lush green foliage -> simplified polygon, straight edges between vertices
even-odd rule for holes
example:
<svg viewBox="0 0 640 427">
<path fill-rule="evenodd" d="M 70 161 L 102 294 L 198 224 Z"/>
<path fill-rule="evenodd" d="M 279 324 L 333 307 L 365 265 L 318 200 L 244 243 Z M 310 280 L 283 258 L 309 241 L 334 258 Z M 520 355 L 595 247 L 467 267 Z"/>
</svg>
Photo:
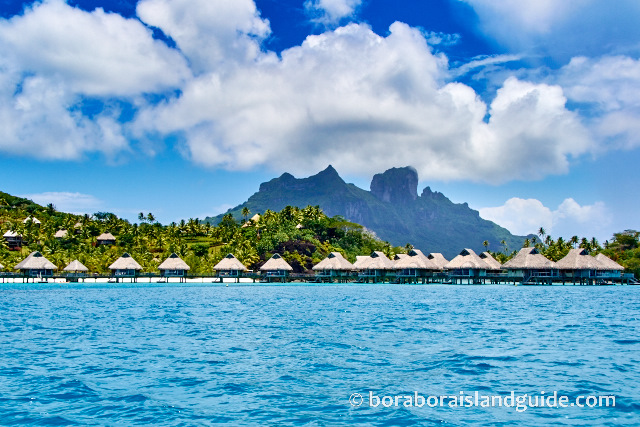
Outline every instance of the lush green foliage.
<svg viewBox="0 0 640 427">
<path fill-rule="evenodd" d="M 25 242 L 21 251 L 10 251 L 4 239 L 0 239 L 0 262 L 8 272 L 32 251 L 38 250 L 61 270 L 72 260 L 77 259 L 89 268 L 92 273 L 109 274 L 108 266 L 126 251 L 143 266 L 143 272 L 157 272 L 157 266 L 174 251 L 191 266 L 190 274 L 211 274 L 215 265 L 228 253 L 232 253 L 249 268 L 255 270 L 275 253 L 279 253 L 299 272 L 308 270 L 332 251 L 338 251 L 354 262 L 356 255 L 366 255 L 375 250 L 380 250 L 391 256 L 403 250 L 380 240 L 357 224 L 349 222 L 340 217 L 329 218 L 316 205 L 301 209 L 287 206 L 281 212 L 265 211 L 257 221 L 246 220 L 250 213 L 245 210 L 245 218 L 240 221 L 227 214 L 217 226 L 194 219 L 164 226 L 156 222 L 153 214 L 139 213 L 139 223 L 132 224 L 111 213 L 103 212 L 82 216 L 57 212 L 53 206 L 43 207 L 27 200 L 0 193 L 0 233 L 12 230 L 22 235 Z M 115 246 L 96 245 L 96 237 L 107 231 L 117 237 Z M 59 230 L 67 230 L 66 237 L 57 239 L 53 236 Z M 31 215 L 41 221 L 40 225 L 23 220 Z"/>
</svg>

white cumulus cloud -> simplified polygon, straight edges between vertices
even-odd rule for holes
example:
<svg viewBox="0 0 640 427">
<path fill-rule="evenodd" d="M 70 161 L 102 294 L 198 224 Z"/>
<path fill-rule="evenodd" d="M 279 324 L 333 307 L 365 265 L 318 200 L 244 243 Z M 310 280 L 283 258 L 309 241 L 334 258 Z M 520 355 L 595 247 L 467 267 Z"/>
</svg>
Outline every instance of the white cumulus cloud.
<svg viewBox="0 0 640 427">
<path fill-rule="evenodd" d="M 309 14 L 313 16 L 315 21 L 327 25 L 333 25 L 337 24 L 343 19 L 353 16 L 357 9 L 361 4 L 363 0 L 306 0 L 304 4 L 305 8 Z"/>
<path fill-rule="evenodd" d="M 594 236 L 600 239 L 608 238 L 607 226 L 611 223 L 611 215 L 604 202 L 596 202 L 591 205 L 581 205 L 571 198 L 567 198 L 555 209 L 548 208 L 540 201 L 536 199 L 511 198 L 504 205 L 497 207 L 488 207 L 479 209 L 481 217 L 492 221 L 506 228 L 513 233 L 518 235 L 537 234 L 540 227 L 544 228 L 548 234 L 558 237 L 569 238 L 575 235 L 589 238 Z"/>
</svg>

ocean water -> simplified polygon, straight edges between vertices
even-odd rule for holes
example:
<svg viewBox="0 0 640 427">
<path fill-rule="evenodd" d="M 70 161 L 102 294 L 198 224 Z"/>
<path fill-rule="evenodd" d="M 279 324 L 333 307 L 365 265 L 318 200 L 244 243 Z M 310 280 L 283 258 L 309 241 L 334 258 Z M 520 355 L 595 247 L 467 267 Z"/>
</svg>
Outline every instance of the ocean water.
<svg viewBox="0 0 640 427">
<path fill-rule="evenodd" d="M 337 286 L 263 286 L 74 287 L 43 285 L 0 285 L 0 425 L 286 425 L 360 425 L 383 426 L 408 425 L 608 425 L 640 425 L 640 287 L 573 287 L 341 285 Z M 616 395 L 615 407 L 528 407 L 518 410 L 514 405 L 497 407 L 452 405 L 455 396 L 507 396 L 518 395 L 552 396 L 554 392 L 572 402 L 579 396 Z M 439 396 L 452 396 L 440 405 Z"/>
</svg>

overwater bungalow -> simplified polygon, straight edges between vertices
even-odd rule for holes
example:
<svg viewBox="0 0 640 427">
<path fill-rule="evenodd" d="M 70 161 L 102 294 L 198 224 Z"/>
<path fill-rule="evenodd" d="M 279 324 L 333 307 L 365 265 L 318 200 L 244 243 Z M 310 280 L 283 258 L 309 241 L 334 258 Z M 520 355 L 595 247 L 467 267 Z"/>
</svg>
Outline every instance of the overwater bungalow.
<svg viewBox="0 0 640 427">
<path fill-rule="evenodd" d="M 395 262 L 396 277 L 396 281 L 402 283 L 425 283 L 433 277 L 434 273 L 440 270 L 440 267 L 439 267 L 418 249 L 413 249 Z"/>
<path fill-rule="evenodd" d="M 262 272 L 264 280 L 269 282 L 273 282 L 277 281 L 286 282 L 288 278 L 289 274 L 294 269 L 279 255 L 281 254 L 275 253 L 260 269 L 261 273 Z"/>
<path fill-rule="evenodd" d="M 463 249 L 460 254 L 445 265 L 445 269 L 449 271 L 449 277 L 453 284 L 462 283 L 466 283 L 481 284 L 485 282 L 487 275 L 487 271 L 493 268 L 482 259 L 471 249 Z"/>
<path fill-rule="evenodd" d="M 316 279 L 320 281 L 329 282 L 336 280 L 339 282 L 346 282 L 351 277 L 352 273 L 355 269 L 354 265 L 349 262 L 340 252 L 331 252 L 328 256 L 317 264 L 312 268 L 316 273 Z"/>
<path fill-rule="evenodd" d="M 68 264 L 68 265 L 62 270 L 67 273 L 67 279 L 71 281 L 76 281 L 80 277 L 86 277 L 88 271 L 89 271 L 87 267 L 80 262 L 80 261 L 76 259 Z"/>
<path fill-rule="evenodd" d="M 9 250 L 18 250 L 22 248 L 23 242 L 22 235 L 21 235 L 14 231 L 8 230 L 10 231 L 5 232 L 3 236 L 6 242 L 7 246 Z"/>
<path fill-rule="evenodd" d="M 19 270 L 25 277 L 32 278 L 47 278 L 53 276 L 53 271 L 57 269 L 57 267 L 43 256 L 40 252 L 35 251 L 30 254 L 22 261 L 14 267 L 15 270 Z"/>
<path fill-rule="evenodd" d="M 601 279 L 605 280 L 609 280 L 613 282 L 618 281 L 622 282 L 627 280 L 623 275 L 624 267 L 605 255 L 601 253 L 595 256 L 595 259 L 601 263 L 603 267 L 603 270 L 598 270 L 597 273 Z"/>
<path fill-rule="evenodd" d="M 124 253 L 124 254 L 108 267 L 112 272 L 112 276 L 118 281 L 119 278 L 132 278 L 135 282 L 135 279 L 142 268 L 128 253 Z"/>
<path fill-rule="evenodd" d="M 501 268 L 507 272 L 507 276 L 514 284 L 519 282 L 525 284 L 550 284 L 559 277 L 558 268 L 556 263 L 546 258 L 534 247 L 524 247 L 513 258 L 503 264 Z"/>
<path fill-rule="evenodd" d="M 66 238 L 68 234 L 67 230 L 62 229 L 60 230 L 59 230 L 55 233 L 54 238 L 58 240 L 61 240 Z"/>
<path fill-rule="evenodd" d="M 437 266 L 440 270 L 444 270 L 445 266 L 450 262 L 440 253 L 428 253 L 427 258 Z"/>
<path fill-rule="evenodd" d="M 166 278 L 180 278 L 180 283 L 186 278 L 187 274 L 191 267 L 176 254 L 172 253 L 165 261 L 158 266 L 161 274 L 161 277 Z"/>
<path fill-rule="evenodd" d="M 496 283 L 500 282 L 500 279 L 505 275 L 505 271 L 501 270 L 501 266 L 500 262 L 495 259 L 489 252 L 485 251 L 478 256 L 490 266 L 490 268 L 487 272 L 487 278 L 491 280 L 492 283 Z"/>
<path fill-rule="evenodd" d="M 359 271 L 358 280 L 360 282 L 384 283 L 389 277 L 389 273 L 395 270 L 394 262 L 387 258 L 383 252 L 379 251 L 374 251 L 368 256 L 356 261 L 354 265 Z"/>
<path fill-rule="evenodd" d="M 591 285 L 599 283 L 598 277 L 605 269 L 604 265 L 594 257 L 588 254 L 586 250 L 582 248 L 571 249 L 567 255 L 556 263 L 560 272 L 563 284 L 567 282 Z"/>
<path fill-rule="evenodd" d="M 97 239 L 97 244 L 100 245 L 115 245 L 116 241 L 116 239 L 111 233 L 107 232 L 106 233 L 102 233 Z"/>
<path fill-rule="evenodd" d="M 225 278 L 234 278 L 238 283 L 240 278 L 244 272 L 248 271 L 247 267 L 240 262 L 233 254 L 228 254 L 218 263 L 214 266 L 214 270 L 217 272 L 217 276 L 221 278 L 222 281 Z"/>
</svg>

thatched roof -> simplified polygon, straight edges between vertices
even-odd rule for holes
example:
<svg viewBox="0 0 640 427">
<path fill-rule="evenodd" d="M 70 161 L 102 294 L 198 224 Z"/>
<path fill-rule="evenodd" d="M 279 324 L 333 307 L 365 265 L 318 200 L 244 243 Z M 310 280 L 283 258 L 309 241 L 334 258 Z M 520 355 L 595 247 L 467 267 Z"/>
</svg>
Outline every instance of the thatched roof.
<svg viewBox="0 0 640 427">
<path fill-rule="evenodd" d="M 357 257 L 356 255 L 356 260 L 353 264 L 354 269 L 359 270 L 360 270 L 365 263 L 369 261 L 367 261 L 369 257 L 370 256 L 362 256 L 358 255 Z"/>
<path fill-rule="evenodd" d="M 623 271 L 624 267 L 605 255 L 600 253 L 595 256 L 595 259 L 599 261 L 603 266 L 603 269 L 606 270 L 619 271 Z"/>
<path fill-rule="evenodd" d="M 214 270 L 219 271 L 247 271 L 247 269 L 233 254 L 229 254 L 213 267 Z"/>
<path fill-rule="evenodd" d="M 486 251 L 479 255 L 479 257 L 487 263 L 491 268 L 491 270 L 499 270 L 501 269 L 501 265 L 490 253 Z"/>
<path fill-rule="evenodd" d="M 349 261 L 345 259 L 341 253 L 337 252 L 331 252 L 327 257 L 314 266 L 313 265 L 313 270 L 317 271 L 322 270 L 335 270 L 348 271 L 355 270 L 354 266 Z"/>
<path fill-rule="evenodd" d="M 432 261 L 419 250 L 417 249 L 412 249 L 406 256 L 400 259 L 395 262 L 395 268 L 399 270 L 402 269 L 409 269 L 432 270 L 439 270 L 440 268 Z"/>
<path fill-rule="evenodd" d="M 13 268 L 16 270 L 43 270 L 47 269 L 56 271 L 57 267 L 43 256 L 39 251 L 35 251 L 30 254 L 22 261 Z"/>
<path fill-rule="evenodd" d="M 604 270 L 604 265 L 588 254 L 586 250 L 582 248 L 571 249 L 567 255 L 556 263 L 559 269 L 564 270 Z"/>
<path fill-rule="evenodd" d="M 82 264 L 79 260 L 74 260 L 66 266 L 63 270 L 64 271 L 84 271 L 88 271 L 88 268 Z"/>
<path fill-rule="evenodd" d="M 0 266 L 0 270 L 4 269 L 4 267 L 1 263 Z"/>
<path fill-rule="evenodd" d="M 471 249 L 464 249 L 462 252 L 447 264 L 445 266 L 446 269 L 463 269 L 486 270 L 490 270 L 493 268 L 482 259 Z"/>
<path fill-rule="evenodd" d="M 395 268 L 394 262 L 387 258 L 383 252 L 378 251 L 374 251 L 369 257 L 363 258 L 361 263 L 358 265 L 358 269 L 363 270 L 394 270 Z"/>
<path fill-rule="evenodd" d="M 109 269 L 114 270 L 141 270 L 142 268 L 128 253 L 124 253 L 121 257 L 117 259 L 114 263 L 109 266 Z"/>
<path fill-rule="evenodd" d="M 277 252 L 259 269 L 262 271 L 274 271 L 283 270 L 292 271 L 293 269 Z"/>
<path fill-rule="evenodd" d="M 404 258 L 410 257 L 408 256 L 410 255 L 401 253 L 399 254 L 394 255 L 394 261 L 398 261 Z"/>
<path fill-rule="evenodd" d="M 9 230 L 10 231 L 5 232 L 3 236 L 3 237 L 7 238 L 10 238 L 21 237 L 17 232 Z"/>
<path fill-rule="evenodd" d="M 108 240 L 113 240 L 115 241 L 116 239 L 111 233 L 107 232 L 108 233 L 104 233 L 99 236 L 98 236 L 97 240 L 99 241 Z"/>
<path fill-rule="evenodd" d="M 502 265 L 502 269 L 513 270 L 533 270 L 554 269 L 558 268 L 555 262 L 552 261 L 543 256 L 535 247 L 524 247 L 513 257 Z"/>
<path fill-rule="evenodd" d="M 431 261 L 440 269 L 444 269 L 445 265 L 447 265 L 449 261 L 440 253 L 431 253 L 426 257 Z"/>
<path fill-rule="evenodd" d="M 33 224 L 41 224 L 41 220 L 40 222 L 37 218 L 29 216 L 23 220 L 24 225 L 25 224 L 30 221 L 32 221 Z"/>
<path fill-rule="evenodd" d="M 176 253 L 172 253 L 165 261 L 158 266 L 158 270 L 190 270 L 190 266 L 184 262 Z"/>
<path fill-rule="evenodd" d="M 66 237 L 68 233 L 67 230 L 62 229 L 60 230 L 59 230 L 55 233 L 54 238 L 64 238 Z"/>
</svg>

